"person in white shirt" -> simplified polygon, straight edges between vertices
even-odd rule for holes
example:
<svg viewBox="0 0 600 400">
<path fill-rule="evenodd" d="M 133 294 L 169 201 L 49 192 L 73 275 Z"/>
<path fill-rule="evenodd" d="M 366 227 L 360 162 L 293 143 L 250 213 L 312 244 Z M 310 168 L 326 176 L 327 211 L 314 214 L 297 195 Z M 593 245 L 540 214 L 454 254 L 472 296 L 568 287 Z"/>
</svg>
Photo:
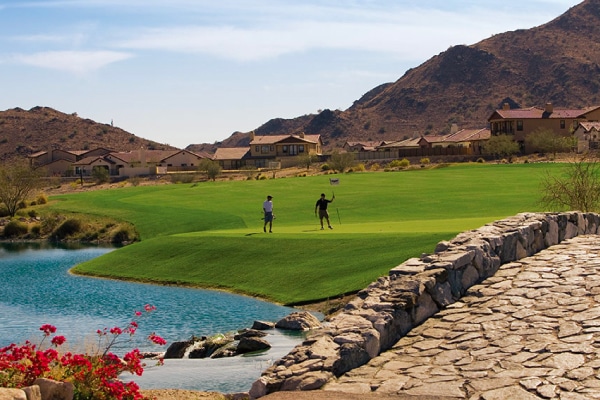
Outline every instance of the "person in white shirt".
<svg viewBox="0 0 600 400">
<path fill-rule="evenodd" d="M 268 195 L 266 200 L 263 202 L 264 220 L 264 224 L 263 231 L 266 232 L 266 229 L 268 223 L 269 225 L 269 233 L 272 233 L 273 210 L 273 207 L 272 196 Z"/>
</svg>

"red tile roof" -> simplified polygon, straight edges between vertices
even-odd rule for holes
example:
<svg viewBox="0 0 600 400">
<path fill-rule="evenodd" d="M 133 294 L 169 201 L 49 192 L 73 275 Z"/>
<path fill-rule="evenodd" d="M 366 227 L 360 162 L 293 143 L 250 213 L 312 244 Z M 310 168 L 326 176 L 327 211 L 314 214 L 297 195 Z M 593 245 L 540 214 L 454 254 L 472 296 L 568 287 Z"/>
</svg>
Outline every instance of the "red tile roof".
<svg viewBox="0 0 600 400">
<path fill-rule="evenodd" d="M 318 143 L 320 139 L 320 135 L 304 135 L 304 139 L 300 136 L 296 135 L 270 135 L 268 136 L 255 136 L 253 140 L 250 143 L 250 145 L 275 144 L 288 139 L 294 139 L 300 141 L 312 143 Z"/>
</svg>

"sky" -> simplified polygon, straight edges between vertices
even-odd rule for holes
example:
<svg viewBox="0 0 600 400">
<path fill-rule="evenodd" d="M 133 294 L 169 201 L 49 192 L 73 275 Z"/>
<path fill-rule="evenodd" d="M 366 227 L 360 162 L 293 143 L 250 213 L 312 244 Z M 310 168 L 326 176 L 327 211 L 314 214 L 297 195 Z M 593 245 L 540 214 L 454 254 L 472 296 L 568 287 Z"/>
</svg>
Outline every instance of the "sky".
<svg viewBox="0 0 600 400">
<path fill-rule="evenodd" d="M 454 45 L 471 45 L 499 33 L 538 26 L 556 18 L 581 0 L 244 0 L 0 0 L 0 111 L 18 107 L 25 109 L 42 106 L 115 126 L 141 137 L 181 148 L 194 144 L 222 141 L 236 131 L 248 132 L 274 118 L 293 118 L 327 109 L 347 109 L 365 93 L 381 84 L 398 80 L 404 73 Z"/>
</svg>

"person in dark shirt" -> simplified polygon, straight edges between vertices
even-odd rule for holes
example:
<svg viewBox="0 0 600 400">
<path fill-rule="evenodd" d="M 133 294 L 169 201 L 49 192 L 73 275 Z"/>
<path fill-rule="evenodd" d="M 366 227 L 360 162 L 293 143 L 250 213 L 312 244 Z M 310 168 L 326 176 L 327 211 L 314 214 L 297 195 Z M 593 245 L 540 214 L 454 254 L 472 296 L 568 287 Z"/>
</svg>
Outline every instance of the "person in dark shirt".
<svg viewBox="0 0 600 400">
<path fill-rule="evenodd" d="M 320 199 L 316 201 L 315 210 L 315 217 L 317 214 L 317 210 L 319 211 L 319 215 L 321 227 L 321 231 L 324 229 L 323 220 L 325 218 L 327 222 L 329 229 L 333 229 L 330 223 L 329 216 L 327 209 L 328 203 L 332 203 L 335 198 L 334 194 L 331 200 L 325 199 L 326 195 L 322 192 Z"/>
</svg>

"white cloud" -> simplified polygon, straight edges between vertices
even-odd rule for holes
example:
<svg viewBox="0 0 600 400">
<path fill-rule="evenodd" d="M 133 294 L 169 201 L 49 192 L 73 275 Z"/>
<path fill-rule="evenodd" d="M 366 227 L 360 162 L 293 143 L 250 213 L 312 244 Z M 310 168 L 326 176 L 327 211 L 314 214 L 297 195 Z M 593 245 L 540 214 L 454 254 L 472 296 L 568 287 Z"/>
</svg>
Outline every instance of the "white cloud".
<svg viewBox="0 0 600 400">
<path fill-rule="evenodd" d="M 115 62 L 121 61 L 133 57 L 129 53 L 110 51 L 49 51 L 30 54 L 20 54 L 14 55 L 9 59 L 14 63 L 23 64 L 42 68 L 59 70 L 79 74 L 85 74 L 101 68 Z"/>
</svg>

